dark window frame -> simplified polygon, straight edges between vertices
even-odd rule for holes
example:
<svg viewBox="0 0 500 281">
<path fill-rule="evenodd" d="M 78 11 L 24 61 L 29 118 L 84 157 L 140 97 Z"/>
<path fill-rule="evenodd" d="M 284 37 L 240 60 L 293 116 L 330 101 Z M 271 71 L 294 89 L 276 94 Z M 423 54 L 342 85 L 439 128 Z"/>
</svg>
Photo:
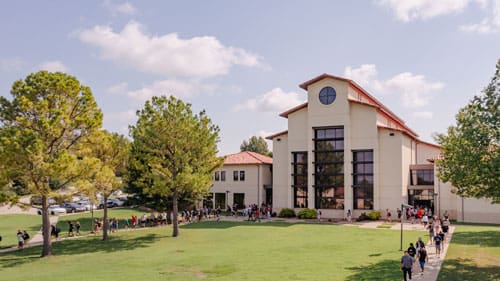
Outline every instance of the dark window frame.
<svg viewBox="0 0 500 281">
<path fill-rule="evenodd" d="M 373 149 L 364 149 L 362 150 L 352 150 L 353 161 L 352 162 L 353 171 L 352 175 L 353 179 L 353 209 L 362 210 L 373 210 L 374 200 L 374 174 L 373 170 L 374 158 Z M 363 200 L 362 204 L 358 205 L 359 200 Z M 370 181 L 366 180 L 370 178 L 372 179 Z"/>
<path fill-rule="evenodd" d="M 238 181 L 238 171 L 233 171 L 233 181 Z"/>
<path fill-rule="evenodd" d="M 308 155 L 307 151 L 299 151 L 295 152 L 292 152 L 292 176 L 293 198 L 293 203 L 295 208 L 307 208 L 308 206 Z"/>
<path fill-rule="evenodd" d="M 345 130 L 343 126 L 333 126 L 331 127 L 318 127 L 314 128 L 314 152 L 314 168 L 315 208 L 330 209 L 344 209 L 345 197 L 345 184 L 344 177 L 345 171 L 344 134 Z"/>
<path fill-rule="evenodd" d="M 244 171 L 239 171 L 239 180 L 241 181 L 245 181 L 245 171 L 243 170 Z"/>
<path fill-rule="evenodd" d="M 221 175 L 221 181 L 226 181 L 226 171 L 221 171 L 220 177 Z"/>
</svg>

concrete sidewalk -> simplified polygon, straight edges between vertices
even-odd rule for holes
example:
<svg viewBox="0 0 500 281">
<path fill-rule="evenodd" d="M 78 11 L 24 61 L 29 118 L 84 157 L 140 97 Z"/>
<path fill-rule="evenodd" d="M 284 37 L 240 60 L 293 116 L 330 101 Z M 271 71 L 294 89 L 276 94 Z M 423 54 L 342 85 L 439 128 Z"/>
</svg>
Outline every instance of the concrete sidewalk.
<svg viewBox="0 0 500 281">
<path fill-rule="evenodd" d="M 429 242 L 426 244 L 426 248 L 428 256 L 428 261 L 425 265 L 425 270 L 423 274 L 421 272 L 420 266 L 417 260 L 413 267 L 413 280 L 426 281 L 433 281 L 437 280 L 443 261 L 444 262 L 448 248 L 450 244 L 455 228 L 454 226 L 450 226 L 448 233 L 446 235 L 445 242 L 441 250 L 441 255 L 437 256 L 435 246 Z"/>
</svg>

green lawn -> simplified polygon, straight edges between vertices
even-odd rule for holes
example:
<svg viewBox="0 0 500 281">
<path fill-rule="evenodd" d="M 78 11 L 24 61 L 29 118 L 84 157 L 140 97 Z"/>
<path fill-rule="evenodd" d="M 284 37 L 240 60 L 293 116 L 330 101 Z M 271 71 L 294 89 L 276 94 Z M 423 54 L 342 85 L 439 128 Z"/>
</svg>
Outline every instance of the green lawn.
<svg viewBox="0 0 500 281">
<path fill-rule="evenodd" d="M 485 280 L 500 280 L 500 226 L 462 225 L 457 225 L 456 229 L 444 263 L 437 281 L 466 280 Z"/>
<path fill-rule="evenodd" d="M 398 280 L 401 275 L 399 267 L 399 232 L 385 229 L 362 229 L 354 227 L 318 224 L 259 223 L 205 222 L 183 226 L 179 237 L 175 238 L 171 237 L 171 227 L 163 227 L 122 232 L 112 235 L 110 241 L 104 242 L 98 237 L 83 238 L 54 243 L 54 257 L 43 259 L 39 258 L 40 248 L 27 249 L 23 251 L 0 255 L 0 279 L 6 280 L 98 280 L 252 280 Z M 417 232 L 406 232 L 405 245 L 416 240 L 421 233 Z"/>
<path fill-rule="evenodd" d="M 25 214 L 2 214 L 0 217 L 0 236 L 2 236 L 2 240 L 0 243 L 0 248 L 12 247 L 17 245 L 17 237 L 16 235 L 18 230 L 26 230 L 30 235 L 32 237 L 40 230 L 42 221 L 41 220 L 41 216 L 37 215 Z"/>
</svg>

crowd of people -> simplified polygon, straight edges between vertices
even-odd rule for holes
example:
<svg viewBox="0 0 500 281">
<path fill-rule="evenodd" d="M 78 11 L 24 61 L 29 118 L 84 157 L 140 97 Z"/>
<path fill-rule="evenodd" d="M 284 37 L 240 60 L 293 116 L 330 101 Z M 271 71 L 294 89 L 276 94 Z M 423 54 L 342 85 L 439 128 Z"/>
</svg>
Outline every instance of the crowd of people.
<svg viewBox="0 0 500 281">
<path fill-rule="evenodd" d="M 408 276 L 411 281 L 412 277 L 413 267 L 418 262 L 420 269 L 420 274 L 423 274 L 425 269 L 425 265 L 428 261 L 429 253 L 426 247 L 434 247 L 436 258 L 441 258 L 441 252 L 446 241 L 446 235 L 448 232 L 450 224 L 448 212 L 446 210 L 442 219 L 441 219 L 436 215 L 432 215 L 432 211 L 425 208 L 411 210 L 410 208 L 406 216 L 411 220 L 413 216 L 412 224 L 416 221 L 422 224 L 425 229 L 429 231 L 429 243 L 426 245 L 420 236 L 415 244 L 411 243 L 401 259 L 401 268 L 403 272 L 403 279 L 406 281 Z"/>
</svg>

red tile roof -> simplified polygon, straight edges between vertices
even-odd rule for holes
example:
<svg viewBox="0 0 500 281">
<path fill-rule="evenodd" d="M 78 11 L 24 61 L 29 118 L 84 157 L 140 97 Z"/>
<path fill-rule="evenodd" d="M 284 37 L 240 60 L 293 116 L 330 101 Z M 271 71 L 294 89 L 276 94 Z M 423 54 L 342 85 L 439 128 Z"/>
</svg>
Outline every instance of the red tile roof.
<svg viewBox="0 0 500 281">
<path fill-rule="evenodd" d="M 224 165 L 236 165 L 257 164 L 272 164 L 272 158 L 253 152 L 245 151 L 239 153 L 227 155 L 224 158 Z"/>
</svg>

